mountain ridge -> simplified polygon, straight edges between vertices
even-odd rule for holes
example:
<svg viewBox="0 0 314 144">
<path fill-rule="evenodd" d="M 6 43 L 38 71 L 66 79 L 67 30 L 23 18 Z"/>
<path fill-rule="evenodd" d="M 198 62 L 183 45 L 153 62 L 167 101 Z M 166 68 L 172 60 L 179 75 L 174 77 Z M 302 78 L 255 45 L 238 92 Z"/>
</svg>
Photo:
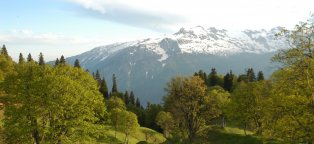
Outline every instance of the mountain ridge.
<svg viewBox="0 0 314 144">
<path fill-rule="evenodd" d="M 219 73 L 225 73 L 232 70 L 237 74 L 244 72 L 244 69 L 251 67 L 257 70 L 264 70 L 266 76 L 275 70 L 276 66 L 270 65 L 270 59 L 275 52 L 287 46 L 283 41 L 276 40 L 274 35 L 280 31 L 280 27 L 274 28 L 269 31 L 263 30 L 258 31 L 256 30 L 230 31 L 223 29 L 218 29 L 213 27 L 207 28 L 197 26 L 190 28 L 182 28 L 177 32 L 171 35 L 167 35 L 155 38 L 150 38 L 120 43 L 116 43 L 108 45 L 97 47 L 91 50 L 76 56 L 70 57 L 66 60 L 70 63 L 74 63 L 75 58 L 79 60 L 83 68 L 88 69 L 92 72 L 99 70 L 108 82 L 111 78 L 111 74 L 116 74 L 120 90 L 134 90 L 136 95 L 143 99 L 143 102 L 148 101 L 155 103 L 160 103 L 164 94 L 163 89 L 171 77 L 178 75 L 191 75 L 200 69 L 209 71 L 210 67 L 215 67 Z"/>
</svg>

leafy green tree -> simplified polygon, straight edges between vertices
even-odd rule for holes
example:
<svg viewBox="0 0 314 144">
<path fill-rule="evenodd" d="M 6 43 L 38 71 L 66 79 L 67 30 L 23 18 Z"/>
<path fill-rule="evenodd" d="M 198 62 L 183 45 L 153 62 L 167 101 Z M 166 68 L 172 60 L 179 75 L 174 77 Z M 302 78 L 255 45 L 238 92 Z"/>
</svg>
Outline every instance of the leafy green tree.
<svg viewBox="0 0 314 144">
<path fill-rule="evenodd" d="M 314 56 L 314 46 L 313 48 L 314 40 L 313 36 L 314 32 L 314 14 L 308 21 L 299 23 L 292 31 L 284 29 L 278 35 L 289 43 L 290 48 L 281 50 L 278 54 L 273 57 L 273 61 L 280 63 L 282 67 L 280 70 L 273 74 L 271 80 L 275 83 L 272 92 L 272 99 L 270 102 L 270 114 L 271 122 L 267 129 L 268 133 L 271 137 L 277 137 L 281 139 L 286 143 L 314 143 L 314 117 L 313 113 L 314 109 Z"/>
<path fill-rule="evenodd" d="M 265 116 L 265 109 L 267 109 L 268 105 L 268 103 L 267 98 L 268 100 L 270 95 L 269 93 L 271 88 L 269 82 L 265 81 L 261 81 L 259 82 L 255 82 L 247 83 L 241 82 L 234 91 L 231 97 L 231 101 L 229 106 L 228 115 L 231 118 L 237 122 L 238 122 L 239 126 L 243 126 L 245 132 L 246 134 L 246 130 L 250 128 L 255 130 L 257 134 L 261 134 L 262 133 L 263 123 L 263 119 Z"/>
<path fill-rule="evenodd" d="M 5 55 L 1 54 L 0 55 L 0 82 L 10 73 L 14 71 L 14 63 L 11 58 L 7 58 Z"/>
<path fill-rule="evenodd" d="M 156 117 L 159 112 L 163 110 L 163 107 L 159 104 L 150 104 L 148 103 L 146 108 L 145 111 L 145 121 L 143 125 L 144 126 L 155 130 L 159 132 L 162 132 L 162 130 L 160 126 L 154 121 L 156 121 Z"/>
<path fill-rule="evenodd" d="M 25 59 L 22 54 L 21 52 L 19 55 L 19 64 L 24 64 L 25 63 Z"/>
<path fill-rule="evenodd" d="M 80 63 L 78 59 L 76 59 L 74 63 L 74 67 L 81 68 Z"/>
<path fill-rule="evenodd" d="M 163 129 L 163 133 L 165 138 L 168 138 L 170 133 L 171 133 L 174 128 L 174 119 L 171 113 L 169 112 L 160 111 L 157 115 L 156 118 L 156 123 Z"/>
<path fill-rule="evenodd" d="M 129 142 L 129 136 L 131 133 L 136 131 L 140 126 L 138 123 L 137 117 L 134 113 L 127 111 L 120 111 L 118 114 L 119 119 L 118 122 L 118 130 L 124 133 L 125 135 L 125 142 L 123 143 L 128 144 Z"/>
<path fill-rule="evenodd" d="M 174 118 L 175 122 L 180 130 L 187 132 L 188 136 L 190 142 L 193 142 L 195 138 L 198 131 L 203 127 L 205 123 L 208 118 L 217 116 L 214 110 L 213 112 L 212 105 L 208 102 L 210 102 L 210 97 L 207 97 L 206 93 L 207 87 L 204 82 L 201 78 L 197 76 L 191 77 L 177 77 L 172 79 L 168 84 L 166 89 L 167 95 L 164 99 L 165 103 L 165 110 L 172 113 Z"/>
<path fill-rule="evenodd" d="M 42 53 L 40 53 L 39 56 L 39 65 L 45 65 L 45 63 L 44 58 Z"/>
<path fill-rule="evenodd" d="M 103 115 L 105 111 L 104 106 L 103 99 L 98 90 L 96 82 L 86 73 L 82 70 L 73 68 L 69 66 L 51 68 L 50 66 L 40 66 L 33 63 L 28 63 L 26 64 L 17 66 L 16 73 L 11 74 L 6 77 L 1 87 L 6 92 L 5 99 L 5 113 L 4 126 L 7 137 L 7 143 L 63 143 L 73 143 L 88 139 L 99 134 L 98 130 L 102 126 L 95 124 L 98 120 L 97 114 Z"/>
<path fill-rule="evenodd" d="M 110 111 L 116 108 L 118 109 L 125 110 L 126 110 L 126 107 L 124 101 L 120 98 L 116 96 L 112 96 L 114 97 L 110 97 L 110 98 L 107 102 L 107 109 Z"/>
<path fill-rule="evenodd" d="M 226 124 L 226 120 L 227 110 L 228 105 L 230 102 L 230 93 L 219 86 L 214 86 L 216 87 L 211 87 L 208 92 L 208 97 L 210 98 L 210 102 L 212 106 L 212 111 L 214 111 L 215 110 L 221 120 L 221 127 L 224 128 Z"/>
</svg>

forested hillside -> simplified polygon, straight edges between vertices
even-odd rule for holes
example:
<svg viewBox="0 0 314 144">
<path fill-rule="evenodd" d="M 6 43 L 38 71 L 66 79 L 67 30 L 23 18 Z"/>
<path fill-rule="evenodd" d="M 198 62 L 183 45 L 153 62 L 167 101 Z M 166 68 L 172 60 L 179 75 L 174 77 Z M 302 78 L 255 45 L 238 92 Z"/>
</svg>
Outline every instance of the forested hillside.
<svg viewBox="0 0 314 144">
<path fill-rule="evenodd" d="M 303 143 L 310 144 L 314 143 L 314 17 L 299 24 L 291 31 L 284 29 L 276 35 L 290 43 L 291 48 L 280 50 L 271 60 L 281 65 L 280 69 L 273 73 L 269 79 L 265 79 L 262 71 L 255 72 L 253 68 L 246 69 L 243 74 L 236 75 L 231 71 L 225 74 L 219 74 L 214 67 L 209 73 L 202 70 L 188 76 L 177 76 L 169 80 L 165 89 L 166 94 L 161 104 L 153 104 L 147 103 L 144 108 L 135 93 L 131 91 L 122 91 L 118 89 L 116 79 L 119 75 L 112 75 L 113 86 L 109 88 L 104 77 L 99 72 L 91 73 L 87 70 L 82 69 L 77 59 L 73 66 L 67 63 L 64 55 L 57 59 L 53 65 L 45 63 L 44 56 L 41 52 L 37 61 L 29 54 L 25 60 L 21 53 L 18 62 L 14 62 L 8 53 L 5 45 L 2 46 L 0 57 L 0 143 L 89 143 L 203 143 Z"/>
</svg>

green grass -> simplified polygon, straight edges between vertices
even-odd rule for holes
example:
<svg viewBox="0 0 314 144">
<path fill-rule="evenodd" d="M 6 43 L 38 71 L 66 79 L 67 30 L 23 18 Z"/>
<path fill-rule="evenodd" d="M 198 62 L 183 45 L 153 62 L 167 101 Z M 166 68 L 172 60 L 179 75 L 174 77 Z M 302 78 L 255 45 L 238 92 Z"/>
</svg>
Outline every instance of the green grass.
<svg viewBox="0 0 314 144">
<path fill-rule="evenodd" d="M 238 128 L 226 127 L 223 129 L 208 129 L 197 141 L 197 143 L 208 144 L 266 144 L 273 144 L 277 143 L 273 141 L 268 141 L 265 139 L 263 139 L 260 137 L 253 135 L 253 132 L 247 131 L 246 134 L 248 135 L 245 135 L 244 130 Z"/>
<path fill-rule="evenodd" d="M 163 136 L 163 135 L 153 130 L 144 127 L 140 127 L 136 132 L 132 133 L 129 137 L 129 143 L 131 144 L 135 144 L 141 141 L 147 141 L 148 143 L 157 144 L 162 143 L 166 140 Z M 99 139 L 99 143 L 111 143 L 113 144 L 124 143 L 125 139 L 125 134 L 124 134 L 120 132 L 116 132 L 116 138 L 115 136 L 115 132 L 112 128 L 108 128 L 105 133 L 105 137 Z"/>
</svg>

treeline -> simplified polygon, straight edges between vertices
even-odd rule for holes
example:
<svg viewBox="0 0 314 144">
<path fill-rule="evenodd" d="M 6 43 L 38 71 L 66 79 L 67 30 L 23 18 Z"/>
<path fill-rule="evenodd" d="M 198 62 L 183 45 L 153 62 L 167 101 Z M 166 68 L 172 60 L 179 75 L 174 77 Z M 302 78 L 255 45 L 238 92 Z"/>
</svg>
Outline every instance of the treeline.
<svg viewBox="0 0 314 144">
<path fill-rule="evenodd" d="M 189 77 L 176 77 L 170 80 L 166 89 L 167 94 L 164 99 L 163 111 L 158 114 L 156 121 L 162 128 L 165 136 L 169 143 L 206 143 L 206 136 L 211 134 L 211 130 L 218 127 L 222 128 L 227 125 L 243 129 L 245 133 L 249 130 L 264 140 L 270 140 L 279 143 L 314 143 L 314 36 L 314 19 L 312 18 L 306 22 L 302 22 L 291 31 L 284 29 L 276 35 L 279 38 L 285 38 L 291 47 L 289 49 L 281 50 L 271 59 L 274 62 L 280 63 L 282 67 L 271 75 L 271 77 L 266 81 L 262 72 L 258 72 L 257 76 L 252 68 L 247 69 L 246 73 L 236 76 L 231 71 L 224 75 L 218 75 L 214 67 L 208 75 L 202 70 Z"/>
<path fill-rule="evenodd" d="M 1 110 L 4 110 L 3 131 L 1 127 L 1 133 L 4 133 L 3 141 L 6 143 L 34 143 L 38 144 L 43 143 L 87 143 L 106 142 L 117 141 L 113 138 L 108 141 L 103 141 L 108 134 L 108 130 L 112 129 L 116 132 L 121 132 L 125 134 L 125 143 L 129 142 L 129 136 L 139 128 L 140 124 L 161 131 L 160 127 L 156 125 L 154 116 L 160 111 L 161 105 L 148 104 L 147 108 L 143 108 L 139 100 L 132 91 L 123 93 L 118 91 L 115 74 L 113 77 L 113 86 L 111 90 L 108 89 L 105 79 L 101 77 L 98 70 L 94 76 L 87 70 L 82 69 L 78 60 L 75 61 L 74 66 L 67 64 L 64 55 L 56 60 L 54 65 L 45 64 L 43 53 L 39 54 L 38 61 L 35 61 L 30 54 L 25 58 L 20 54 L 18 63 L 14 62 L 7 52 L 5 45 L 3 45 L 0 55 L 0 96 Z M 146 131 L 147 139 L 152 136 L 151 131 Z"/>
</svg>

